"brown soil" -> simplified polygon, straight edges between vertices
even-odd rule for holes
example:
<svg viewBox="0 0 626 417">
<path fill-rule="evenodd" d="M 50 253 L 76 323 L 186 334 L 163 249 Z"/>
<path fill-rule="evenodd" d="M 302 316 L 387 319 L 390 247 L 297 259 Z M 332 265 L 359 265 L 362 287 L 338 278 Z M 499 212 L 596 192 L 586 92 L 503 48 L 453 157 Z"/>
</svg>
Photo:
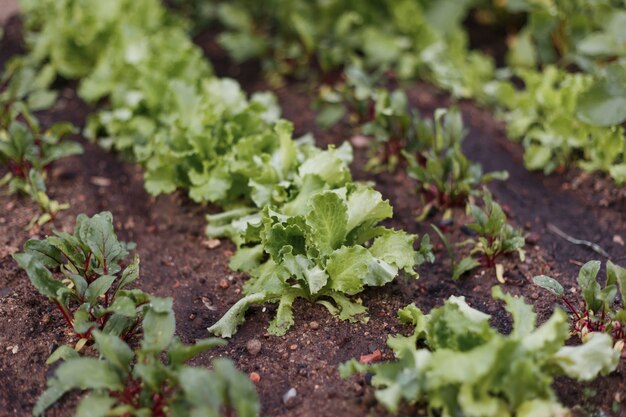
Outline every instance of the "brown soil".
<svg viewBox="0 0 626 417">
<path fill-rule="evenodd" d="M 367 325 L 341 322 L 331 317 L 322 306 L 297 302 L 294 309 L 296 324 L 283 338 L 271 337 L 265 332 L 274 307 L 255 307 L 228 346 L 202 355 L 194 363 L 206 367 L 214 356 L 229 356 L 245 372 L 259 372 L 261 379 L 257 386 L 265 416 L 385 416 L 389 414 L 373 400 L 373 391 L 361 376 L 342 381 L 335 368 L 343 361 L 381 349 L 386 360 L 392 357 L 384 342 L 388 335 L 404 330 L 395 317 L 397 309 L 413 302 L 426 311 L 441 304 L 449 295 L 464 295 L 472 306 L 492 315 L 494 324 L 506 332 L 511 323 L 501 307 L 490 299 L 491 286 L 496 282 L 493 270 L 480 270 L 453 283 L 445 262 L 421 267 L 419 280 L 399 279 L 383 288 L 368 290 L 361 296 L 372 317 Z M 121 239 L 136 242 L 142 265 L 141 288 L 157 295 L 173 297 L 178 323 L 178 335 L 186 342 L 209 336 L 207 330 L 238 298 L 246 276 L 230 271 L 227 264 L 234 247 L 226 241 L 213 250 L 204 246 L 204 214 L 216 209 L 193 204 L 181 193 L 153 198 L 144 191 L 140 168 L 86 142 L 84 155 L 59 161 L 48 180 L 51 197 L 71 204 L 71 208 L 58 216 L 55 227 L 70 231 L 76 214 L 108 210 L 113 213 Z M 626 239 L 625 195 L 602 178 L 572 172 L 546 177 L 523 169 L 521 147 L 506 140 L 501 126 L 487 113 L 468 102 L 460 105 L 471 130 L 465 144 L 468 155 L 489 170 L 506 168 L 512 176 L 507 182 L 491 184 L 491 190 L 507 209 L 513 222 L 533 236 L 525 263 L 506 257 L 506 290 L 533 300 L 542 319 L 549 315 L 556 301 L 529 283 L 533 274 L 548 273 L 573 286 L 579 262 L 602 257 L 584 247 L 569 244 L 546 229 L 548 221 L 575 237 L 597 242 L 618 261 L 624 261 L 624 247 L 612 240 L 616 234 Z M 0 200 L 0 376 L 0 416 L 28 416 L 50 373 L 44 361 L 56 345 L 74 341 L 53 306 L 37 293 L 9 255 L 19 249 L 29 237 L 46 235 L 50 228 L 30 233 L 23 229 L 37 209 L 27 198 L 1 195 Z M 366 150 L 357 147 L 353 166 L 355 179 L 376 181 L 376 187 L 394 204 L 395 216 L 388 224 L 421 234 L 430 230 L 429 225 L 413 221 L 421 206 L 410 179 L 401 174 L 370 175 L 361 169 L 367 159 Z M 555 385 L 560 399 L 569 406 L 581 405 L 584 410 L 622 416 L 625 403 L 612 410 L 626 388 L 623 362 L 618 371 L 589 385 L 558 379 Z M 275 91 L 284 110 L 284 116 L 295 123 L 298 135 L 312 130 L 321 146 L 353 138 L 355 132 L 345 124 L 323 132 L 315 126 L 311 104 L 314 94 L 307 84 L 291 82 Z M 255 63 L 240 68 L 229 62 L 215 44 L 210 32 L 197 38 L 220 75 L 237 78 L 249 92 L 267 88 Z M 44 123 L 67 119 L 81 125 L 91 109 L 76 97 L 72 84 L 63 87 L 63 99 L 50 111 L 40 115 Z M 428 85 L 417 84 L 408 88 L 412 102 L 426 113 L 447 102 L 446 96 Z M 0 54 L 0 64 L 20 50 L 19 23 L 15 18 L 8 25 Z M 71 416 L 76 397 L 69 396 L 46 414 L 52 416 Z M 262 349 L 256 357 L 247 352 L 246 343 L 253 338 L 262 341 Z M 296 401 L 283 405 L 282 396 L 291 386 L 297 390 Z M 407 406 L 402 415 L 425 415 L 423 408 Z M 459 210 L 451 236 L 460 238 L 458 219 L 462 218 Z M 109 179 L 111 184 L 104 187 L 97 177 Z M 444 260 L 445 254 L 438 244 L 437 257 Z M 222 279 L 228 280 L 228 289 L 219 285 Z M 309 325 L 314 321 L 320 324 L 317 330 Z"/>
</svg>

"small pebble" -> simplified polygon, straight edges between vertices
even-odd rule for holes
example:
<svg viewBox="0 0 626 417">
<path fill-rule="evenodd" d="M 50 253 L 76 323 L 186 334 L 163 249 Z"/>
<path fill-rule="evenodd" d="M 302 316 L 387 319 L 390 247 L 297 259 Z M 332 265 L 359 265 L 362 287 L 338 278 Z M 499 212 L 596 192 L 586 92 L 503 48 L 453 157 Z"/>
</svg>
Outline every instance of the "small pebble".
<svg viewBox="0 0 626 417">
<path fill-rule="evenodd" d="M 246 349 L 249 351 L 247 352 L 253 356 L 254 356 L 258 355 L 261 350 L 262 346 L 262 342 L 257 339 L 252 339 L 248 341 L 246 345 Z"/>
<path fill-rule="evenodd" d="M 209 240 L 204 240 L 201 242 L 203 246 L 204 246 L 210 249 L 213 249 L 219 246 L 220 246 L 221 242 L 219 239 L 207 239 Z"/>
<path fill-rule="evenodd" d="M 228 280 L 224 279 L 221 279 L 219 283 L 220 288 L 225 289 L 229 288 L 229 284 Z"/>
<path fill-rule="evenodd" d="M 290 350 L 294 351 L 297 350 L 298 347 L 297 344 L 293 344 L 289 346 Z"/>
<path fill-rule="evenodd" d="M 193 313 L 189 315 L 189 320 L 192 321 L 196 318 L 196 314 Z"/>
<path fill-rule="evenodd" d="M 292 387 L 284 394 L 282 400 L 283 400 L 283 404 L 289 408 L 295 405 L 295 400 L 297 396 L 297 392 L 295 388 Z"/>
<path fill-rule="evenodd" d="M 256 384 L 257 383 L 261 380 L 261 377 L 259 373 L 255 372 L 251 372 L 249 375 L 249 380 Z"/>
<path fill-rule="evenodd" d="M 318 330 L 320 326 L 318 322 L 314 321 L 312 321 L 309 323 L 309 327 L 313 330 Z"/>
</svg>

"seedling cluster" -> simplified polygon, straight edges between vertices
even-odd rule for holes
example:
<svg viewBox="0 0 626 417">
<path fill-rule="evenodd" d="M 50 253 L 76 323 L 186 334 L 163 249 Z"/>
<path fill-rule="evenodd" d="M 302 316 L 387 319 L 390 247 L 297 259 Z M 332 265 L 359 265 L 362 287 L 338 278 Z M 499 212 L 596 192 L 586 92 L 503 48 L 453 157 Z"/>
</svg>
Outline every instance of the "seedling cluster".
<svg viewBox="0 0 626 417">
<path fill-rule="evenodd" d="M 569 298 L 561 284 L 553 278 L 543 275 L 534 277 L 533 282 L 561 299 L 569 312 L 572 323 L 572 332 L 582 340 L 586 340 L 592 332 L 606 333 L 623 346 L 626 341 L 626 310 L 623 305 L 626 293 L 626 270 L 608 260 L 606 264 L 606 279 L 603 288 L 597 277 L 601 266 L 600 261 L 590 261 L 581 267 L 577 280 L 582 296 L 582 305 Z M 622 303 L 622 308 L 616 306 L 616 298 L 618 294 L 618 289 Z"/>
</svg>

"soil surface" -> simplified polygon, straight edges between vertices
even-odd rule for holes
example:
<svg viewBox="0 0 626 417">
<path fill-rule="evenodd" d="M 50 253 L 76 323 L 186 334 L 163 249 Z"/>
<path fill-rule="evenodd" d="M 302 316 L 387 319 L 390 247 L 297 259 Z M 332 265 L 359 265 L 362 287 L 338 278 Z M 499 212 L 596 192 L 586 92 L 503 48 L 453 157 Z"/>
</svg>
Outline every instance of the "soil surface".
<svg viewBox="0 0 626 417">
<path fill-rule="evenodd" d="M 421 267 L 419 280 L 401 278 L 384 287 L 365 291 L 361 296 L 370 313 L 369 324 L 351 324 L 333 319 L 322 306 L 296 302 L 294 309 L 296 325 L 282 338 L 267 335 L 267 327 L 275 306 L 252 308 L 246 321 L 227 346 L 201 355 L 193 363 L 207 367 L 214 356 L 229 356 L 246 373 L 257 372 L 261 378 L 257 385 L 264 416 L 389 416 L 376 401 L 364 375 L 340 380 L 336 366 L 351 358 L 381 350 L 385 359 L 393 359 L 385 344 L 386 336 L 407 330 L 395 319 L 397 309 L 413 302 L 426 312 L 452 295 L 464 295 L 470 305 L 492 315 L 494 325 L 507 332 L 511 322 L 499 303 L 491 301 L 491 288 L 496 282 L 494 270 L 482 269 L 452 282 L 443 247 L 433 235 L 438 263 Z M 154 198 L 145 193 L 140 168 L 77 137 L 85 146 L 85 154 L 58 161 L 48 179 L 49 195 L 62 202 L 69 202 L 72 208 L 59 214 L 54 226 L 62 230 L 72 230 L 76 214 L 111 210 L 121 239 L 136 242 L 142 268 L 139 287 L 156 295 L 174 297 L 178 334 L 186 343 L 209 336 L 206 328 L 218 320 L 227 309 L 239 299 L 245 275 L 232 272 L 227 265 L 235 247 L 224 239 L 219 246 L 209 250 L 204 233 L 204 215 L 218 208 L 195 205 L 181 192 Z M 488 170 L 507 169 L 511 179 L 489 185 L 497 200 L 505 207 L 512 223 L 529 234 L 525 263 L 512 256 L 504 259 L 506 283 L 504 289 L 534 302 L 542 320 L 549 316 L 557 301 L 531 284 L 531 277 L 546 272 L 572 287 L 580 265 L 590 259 L 606 259 L 586 247 L 574 245 L 555 235 L 548 227 L 550 223 L 576 238 L 597 242 L 619 263 L 626 264 L 626 194 L 604 178 L 572 170 L 547 177 L 524 170 L 521 147 L 507 140 L 502 126 L 489 113 L 466 101 L 460 105 L 470 131 L 464 145 L 468 155 Z M 48 234 L 52 226 L 28 232 L 25 227 L 37 210 L 33 203 L 23 197 L 0 195 L 0 371 L 0 416 L 27 416 L 51 373 L 44 361 L 59 344 L 75 342 L 53 305 L 39 295 L 11 257 L 27 239 Z M 429 223 L 440 221 L 438 215 L 420 225 L 413 220 L 422 207 L 413 182 L 402 173 L 371 174 L 362 170 L 368 158 L 366 147 L 355 147 L 354 178 L 375 182 L 377 189 L 394 205 L 394 217 L 387 225 L 421 234 L 431 231 Z M 558 378 L 555 385 L 560 400 L 568 406 L 577 406 L 581 415 L 626 416 L 624 360 L 616 372 L 586 385 Z M 292 80 L 275 90 L 286 118 L 295 123 L 296 135 L 313 132 L 320 147 L 355 139 L 356 131 L 345 123 L 324 131 L 317 128 L 311 105 L 315 95 L 313 86 Z M 217 46 L 210 31 L 196 37 L 219 75 L 237 78 L 248 92 L 270 89 L 256 63 L 235 66 Z M 81 126 L 92 109 L 77 98 L 74 84 L 61 84 L 62 98 L 53 109 L 40 115 L 44 124 L 67 119 Z M 426 115 L 450 102 L 445 94 L 428 85 L 418 83 L 406 87 L 412 103 Z M 18 18 L 8 21 L 0 50 L 0 66 L 21 48 Z M 68 396 L 45 414 L 51 416 L 71 416 L 77 396 Z M 465 238 L 459 229 L 465 219 L 462 209 L 455 211 L 455 223 L 447 228 L 453 241 Z M 405 406 L 400 415 L 427 415 L 423 406 Z M 255 354 L 246 348 L 248 341 L 255 339 L 261 342 L 261 351 Z M 291 388 L 296 388 L 297 396 L 285 404 L 282 396 Z"/>
</svg>

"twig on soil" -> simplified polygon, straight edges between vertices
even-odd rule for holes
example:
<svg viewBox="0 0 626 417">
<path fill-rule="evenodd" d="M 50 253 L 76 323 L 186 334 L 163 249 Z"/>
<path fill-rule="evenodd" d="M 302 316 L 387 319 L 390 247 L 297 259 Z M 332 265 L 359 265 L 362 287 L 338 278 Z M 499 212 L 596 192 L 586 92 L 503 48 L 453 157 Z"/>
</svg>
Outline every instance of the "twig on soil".
<svg viewBox="0 0 626 417">
<path fill-rule="evenodd" d="M 548 229 L 555 234 L 573 244 L 586 246 L 590 248 L 596 252 L 610 259 L 610 255 L 600 246 L 596 243 L 585 240 L 577 239 L 567 234 L 560 229 L 556 226 L 548 222 L 547 227 Z"/>
</svg>

